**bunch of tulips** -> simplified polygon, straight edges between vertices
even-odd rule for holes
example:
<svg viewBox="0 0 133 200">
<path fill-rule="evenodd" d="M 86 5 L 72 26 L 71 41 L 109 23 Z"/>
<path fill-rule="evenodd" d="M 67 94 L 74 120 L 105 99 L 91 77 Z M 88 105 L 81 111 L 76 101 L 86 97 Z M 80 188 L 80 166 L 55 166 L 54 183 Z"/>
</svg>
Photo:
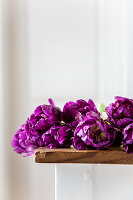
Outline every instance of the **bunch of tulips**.
<svg viewBox="0 0 133 200">
<path fill-rule="evenodd" d="M 32 114 L 28 118 L 24 124 L 19 127 L 19 129 L 13 137 L 11 144 L 14 149 L 17 153 L 22 154 L 22 153 L 26 156 L 32 155 L 36 149 L 40 147 L 53 148 L 74 148 L 82 150 L 87 149 L 94 149 L 98 150 L 102 149 L 106 149 L 110 146 L 122 146 L 127 153 L 133 153 L 133 99 L 115 96 L 115 102 L 106 107 L 102 103 L 100 110 L 97 109 L 95 104 L 90 98 L 87 103 L 87 101 L 81 99 L 74 102 L 72 101 L 68 102 L 64 105 L 63 110 L 55 106 L 54 100 L 49 99 L 49 105 L 42 105 L 38 106 Z M 102 114 L 106 114 L 106 118 Z"/>
</svg>

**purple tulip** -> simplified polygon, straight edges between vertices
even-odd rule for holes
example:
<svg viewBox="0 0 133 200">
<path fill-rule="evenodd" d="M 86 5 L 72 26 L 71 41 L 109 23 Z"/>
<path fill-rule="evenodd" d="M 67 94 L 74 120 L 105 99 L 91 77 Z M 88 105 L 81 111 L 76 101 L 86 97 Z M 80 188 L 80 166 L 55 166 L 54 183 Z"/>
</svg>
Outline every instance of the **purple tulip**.
<svg viewBox="0 0 133 200">
<path fill-rule="evenodd" d="M 66 122 L 64 123 L 69 123 L 75 121 L 79 114 L 79 110 L 78 106 L 75 102 L 69 101 L 71 102 L 66 103 L 63 108 L 62 117 L 62 121 Z"/>
<path fill-rule="evenodd" d="M 73 144 L 72 142 L 73 147 L 80 150 L 90 149 L 93 147 L 89 146 L 89 147 L 82 141 L 80 136 L 79 136 L 75 133 L 73 140 Z"/>
<path fill-rule="evenodd" d="M 42 137 L 44 144 L 47 148 L 59 148 L 70 147 L 72 143 L 72 139 L 73 133 L 71 125 L 67 124 L 68 125 L 56 125 L 52 126 L 49 130 L 42 135 Z"/>
<path fill-rule="evenodd" d="M 124 138 L 123 139 L 123 146 L 124 146 L 127 153 L 133 153 L 133 123 L 132 123 L 128 125 L 123 131 Z"/>
<path fill-rule="evenodd" d="M 25 124 L 21 126 L 17 132 L 14 136 L 12 140 L 11 144 L 16 152 L 21 154 L 22 153 L 26 153 L 26 155 L 30 155 L 30 154 L 34 153 L 35 149 L 39 148 L 37 147 L 45 146 L 44 142 L 43 141 L 42 136 L 44 133 L 46 131 L 52 126 L 60 123 L 61 113 L 60 109 L 56 107 L 55 107 L 54 103 L 52 99 L 49 99 L 49 101 L 51 105 L 42 105 L 37 107 L 34 112 L 27 120 Z"/>
<path fill-rule="evenodd" d="M 109 124 L 105 121 L 96 113 L 91 111 L 92 112 L 87 113 L 85 118 L 83 119 L 85 120 L 80 121 L 77 127 L 76 128 L 74 133 L 73 146 L 78 149 L 92 149 L 92 148 L 96 149 L 100 149 L 105 148 L 109 146 L 111 146 L 114 141 L 115 137 L 115 132 L 111 125 Z"/>
<path fill-rule="evenodd" d="M 133 99 L 123 98 L 125 97 L 120 97 L 116 96 L 115 99 L 116 100 L 115 103 L 112 103 L 107 107 L 106 108 L 107 113 L 109 122 L 117 128 L 122 131 L 128 124 L 133 123 Z"/>
<path fill-rule="evenodd" d="M 31 137 L 31 135 L 26 131 L 25 126 L 26 125 L 21 125 L 19 129 L 13 137 L 12 142 L 11 140 L 11 144 L 14 149 L 14 151 L 20 154 L 22 154 L 22 153 L 26 154 L 26 156 L 32 155 L 34 153 L 35 149 L 39 147 L 39 141 L 42 140 L 40 136 L 39 138 L 39 135 L 35 135 Z"/>
<path fill-rule="evenodd" d="M 62 121 L 64 121 L 66 123 L 71 123 L 75 128 L 77 125 L 79 120 L 81 120 L 84 116 L 85 118 L 86 113 L 91 111 L 95 112 L 100 115 L 100 114 L 97 109 L 94 103 L 90 98 L 88 102 L 85 102 L 87 101 L 80 99 L 82 100 L 77 100 L 76 103 L 71 101 L 65 104 L 64 109 L 63 107 L 62 117 Z"/>
<path fill-rule="evenodd" d="M 90 98 L 87 103 L 86 101 L 85 101 L 81 99 L 82 100 L 77 100 L 76 103 L 78 105 L 79 109 L 79 111 L 84 118 L 86 114 L 86 113 L 92 111 L 96 113 L 100 116 L 100 114 L 97 109 L 95 104 Z"/>
<path fill-rule="evenodd" d="M 122 132 L 118 130 L 115 128 L 114 127 L 115 135 L 115 139 L 112 145 L 112 146 L 117 147 L 122 145 L 123 137 L 123 136 Z"/>
<path fill-rule="evenodd" d="M 28 128 L 30 132 L 31 130 L 31 133 L 35 131 L 36 131 L 40 132 L 39 131 L 43 132 L 47 130 L 53 125 L 60 122 L 61 114 L 61 113 L 60 109 L 54 106 L 53 105 L 54 103 L 51 98 L 49 101 L 52 105 L 44 105 L 46 104 L 38 106 L 35 110 L 33 114 L 31 114 L 30 118 L 28 118 L 27 122 L 28 124 Z"/>
</svg>

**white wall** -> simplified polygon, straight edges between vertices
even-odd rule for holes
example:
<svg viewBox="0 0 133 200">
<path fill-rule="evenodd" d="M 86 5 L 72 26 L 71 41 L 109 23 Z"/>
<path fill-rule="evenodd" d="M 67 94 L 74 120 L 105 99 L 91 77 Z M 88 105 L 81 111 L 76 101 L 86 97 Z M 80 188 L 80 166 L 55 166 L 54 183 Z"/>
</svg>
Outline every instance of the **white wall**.
<svg viewBox="0 0 133 200">
<path fill-rule="evenodd" d="M 3 91 L 3 80 L 2 75 L 3 71 L 2 66 L 2 3 L 0 0 L 0 98 L 1 96 L 0 101 L 0 110 L 2 111 L 3 103 L 3 97 L 2 99 Z M 2 199 L 3 198 L 4 200 L 4 183 L 3 179 L 4 181 L 3 170 L 3 164 L 2 166 L 3 161 L 3 157 L 1 156 L 0 159 L 0 178 L 1 176 L 0 183 L 0 199 Z M 0 149 L 1 155 L 3 154 L 3 133 L 2 135 L 3 129 L 3 115 L 2 117 L 3 112 L 1 112 L 0 113 L 0 134 L 1 132 L 0 137 Z"/>
<path fill-rule="evenodd" d="M 68 100 L 74 100 L 78 98 L 93 98 L 97 103 L 101 101 L 108 103 L 112 101 L 115 95 L 124 95 L 131 98 L 133 94 L 132 87 L 133 81 L 132 77 L 133 69 L 133 60 L 132 56 L 133 50 L 133 42 L 132 38 L 133 32 L 133 16 L 132 12 L 133 2 L 130 0 L 102 0 L 98 1 L 86 0 L 79 1 L 73 0 L 43 0 L 45 1 L 37 0 L 1 0 L 2 2 L 2 49 L 2 62 L 0 72 L 3 78 L 3 85 L 1 93 L 3 92 L 3 120 L 3 130 L 1 135 L 4 147 L 4 155 L 2 160 L 5 178 L 6 191 L 5 200 L 32 200 L 41 199 L 54 200 L 55 185 L 54 170 L 54 165 L 38 165 L 33 163 L 33 158 L 24 158 L 14 153 L 10 145 L 11 138 L 17 129 L 19 125 L 25 121 L 27 116 L 31 113 L 38 104 L 47 103 L 47 98 L 52 97 L 58 106 L 62 106 Z M 121 199 L 125 199 L 127 192 L 129 197 L 131 196 L 132 186 L 133 166 L 111 166 L 93 166 L 93 181 L 92 198 L 96 200 L 105 199 L 110 192 L 110 199 L 116 197 L 121 191 Z M 81 167 L 77 181 L 77 185 L 85 168 L 85 173 L 87 168 Z M 71 177 L 73 177 L 72 171 L 74 166 L 69 171 Z M 85 196 L 89 198 L 89 188 Z M 118 189 L 116 183 L 122 186 Z M 67 199 L 71 200 L 70 195 Z M 126 180 L 127 186 L 123 180 Z M 67 181 L 62 184 L 68 184 Z M 114 193 L 112 193 L 112 186 Z M 63 177 L 65 178 L 65 172 Z"/>
</svg>

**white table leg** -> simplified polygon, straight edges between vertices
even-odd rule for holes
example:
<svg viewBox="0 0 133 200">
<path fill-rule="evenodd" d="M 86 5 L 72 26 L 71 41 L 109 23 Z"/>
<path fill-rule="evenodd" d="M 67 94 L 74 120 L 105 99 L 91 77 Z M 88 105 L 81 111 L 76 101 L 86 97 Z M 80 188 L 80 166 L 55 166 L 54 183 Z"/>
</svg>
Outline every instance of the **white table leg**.
<svg viewBox="0 0 133 200">
<path fill-rule="evenodd" d="M 93 165 L 83 164 L 55 164 L 55 200 L 83 200 L 93 200 L 93 191 L 92 193 L 93 187 Z"/>
</svg>

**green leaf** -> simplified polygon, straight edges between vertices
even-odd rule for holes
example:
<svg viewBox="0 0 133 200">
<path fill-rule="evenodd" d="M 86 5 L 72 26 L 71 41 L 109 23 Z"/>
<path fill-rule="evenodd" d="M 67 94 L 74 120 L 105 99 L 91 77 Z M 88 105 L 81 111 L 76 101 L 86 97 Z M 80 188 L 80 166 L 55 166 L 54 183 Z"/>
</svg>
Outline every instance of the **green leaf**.
<svg viewBox="0 0 133 200">
<path fill-rule="evenodd" d="M 104 120 L 108 118 L 107 113 L 105 109 L 106 107 L 104 103 L 101 103 L 98 108 L 99 111 L 103 117 Z"/>
<path fill-rule="evenodd" d="M 104 103 L 101 103 L 99 107 L 99 112 L 102 114 L 104 111 L 106 113 L 105 107 L 106 109 L 106 107 Z"/>
<path fill-rule="evenodd" d="M 72 144 L 70 147 L 70 148 L 74 148 Z"/>
</svg>

